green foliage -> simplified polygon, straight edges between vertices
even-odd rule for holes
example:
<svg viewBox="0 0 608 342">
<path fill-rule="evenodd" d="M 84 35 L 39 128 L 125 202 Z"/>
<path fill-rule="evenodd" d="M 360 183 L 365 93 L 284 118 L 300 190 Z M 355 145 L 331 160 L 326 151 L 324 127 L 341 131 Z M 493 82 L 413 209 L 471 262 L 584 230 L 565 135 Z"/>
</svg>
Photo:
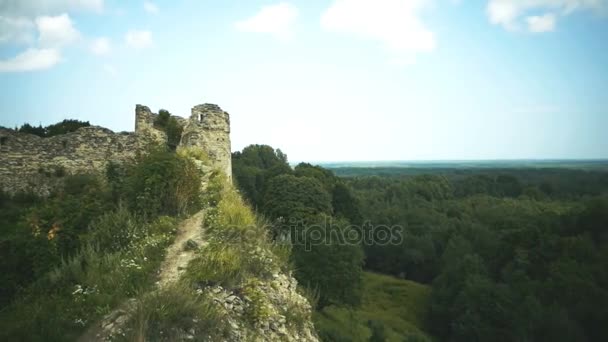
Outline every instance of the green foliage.
<svg viewBox="0 0 608 342">
<path fill-rule="evenodd" d="M 86 237 L 88 243 L 103 252 L 115 252 L 123 250 L 127 248 L 142 235 L 146 233 L 143 229 L 145 226 L 124 207 L 119 207 L 116 211 L 112 211 L 104 214 L 92 222 L 89 227 L 90 232 Z"/>
<path fill-rule="evenodd" d="M 332 193 L 335 184 L 337 179 L 331 171 L 323 168 L 319 166 L 314 166 L 308 163 L 299 163 L 294 169 L 294 174 L 299 177 L 308 177 L 316 179 L 320 182 L 328 193 Z"/>
<path fill-rule="evenodd" d="M 278 251 L 287 252 L 268 239 L 268 230 L 264 221 L 258 220 L 251 209 L 246 205 L 241 197 L 224 179 L 220 177 L 210 182 L 217 184 L 207 190 L 219 192 L 210 196 L 218 199 L 217 204 L 207 210 L 205 218 L 205 236 L 208 243 L 205 248 L 201 249 L 197 258 L 190 262 L 185 277 L 186 281 L 195 284 L 220 284 L 225 287 L 232 288 L 241 285 L 247 279 L 252 278 L 267 279 L 275 272 L 286 269 L 288 260 L 286 255 L 277 257 L 273 252 Z"/>
<path fill-rule="evenodd" d="M 355 309 L 350 309 L 333 305 L 326 307 L 314 315 L 314 323 L 319 335 L 323 341 L 370 341 L 376 330 L 376 339 L 380 334 L 378 330 L 382 330 L 386 341 L 432 341 L 425 332 L 426 328 L 425 324 L 430 293 L 429 287 L 409 281 L 372 273 L 365 272 L 363 276 L 363 294 L 361 306 Z"/>
<path fill-rule="evenodd" d="M 161 215 L 180 215 L 192 213 L 201 207 L 200 188 L 202 179 L 200 171 L 192 160 L 163 149 L 156 149 L 147 154 L 143 159 L 129 170 L 126 182 L 126 198 L 131 209 L 147 218 L 151 218 Z"/>
<path fill-rule="evenodd" d="M 331 237 L 336 236 L 342 236 L 347 226 L 347 221 L 332 221 L 330 217 L 320 216 L 315 219 L 311 219 L 307 226 L 303 227 L 303 231 L 296 231 L 292 238 L 294 243 L 293 254 L 296 270 L 296 279 L 307 287 L 319 290 L 319 300 L 318 305 L 320 309 L 331 304 L 354 306 L 360 305 L 362 286 L 362 269 L 364 256 L 362 248 L 357 244 L 350 244 Z M 323 241 L 311 241 L 319 233 L 326 237 Z"/>
<path fill-rule="evenodd" d="M 177 148 L 176 153 L 182 157 L 186 158 L 191 158 L 199 161 L 206 165 L 210 165 L 210 160 L 208 155 L 206 151 L 200 147 L 190 146 L 181 146 Z"/>
<path fill-rule="evenodd" d="M 177 119 L 170 114 L 167 110 L 161 109 L 158 114 L 153 124 L 157 128 L 162 130 L 166 133 L 167 137 L 167 146 L 172 150 L 176 150 L 176 149 L 180 142 L 183 130 L 183 126 L 179 123 Z"/>
<path fill-rule="evenodd" d="M 399 225 L 403 234 L 402 243 L 385 245 L 375 244 L 366 247 L 366 268 L 421 282 L 432 284 L 431 304 L 428 318 L 429 328 L 440 340 L 463 341 L 529 341 L 546 340 L 550 335 L 552 340 L 591 341 L 607 339 L 608 331 L 600 322 L 608 320 L 608 310 L 599 309 L 608 305 L 607 258 L 608 204 L 605 194 L 589 198 L 580 195 L 604 190 L 600 171 L 583 174 L 569 170 L 516 170 L 511 172 L 491 170 L 470 175 L 458 175 L 455 171 L 447 176 L 369 177 L 346 180 L 360 201 L 363 218 L 375 224 Z M 522 189 L 536 189 L 534 193 Z"/>
<path fill-rule="evenodd" d="M 268 185 L 264 198 L 264 205 L 263 210 L 270 218 L 295 218 L 300 219 L 321 213 L 331 214 L 332 210 L 330 196 L 319 181 L 313 178 L 305 177 L 298 177 L 291 175 L 283 175 L 272 178 Z"/>
<path fill-rule="evenodd" d="M 36 127 L 26 123 L 21 126 L 17 131 L 21 133 L 25 133 L 32 134 L 42 137 L 48 137 L 66 134 L 67 133 L 73 132 L 82 127 L 87 127 L 91 124 L 87 121 L 85 122 L 77 120 L 70 119 L 66 119 L 58 123 L 53 124 L 43 127 L 40 125 Z"/>
<path fill-rule="evenodd" d="M 121 302 L 154 285 L 154 277 L 177 226 L 176 219 L 161 215 L 165 213 L 177 214 L 195 210 L 199 205 L 200 174 L 189 159 L 164 151 L 155 151 L 135 165 L 109 165 L 106 179 L 91 175 L 77 175 L 64 177 L 62 186 L 47 198 L 41 199 L 27 195 L 8 196 L 0 193 L 0 268 L 2 291 L 0 318 L 0 340 L 75 340 L 86 327 Z M 150 195 L 157 191 L 174 200 L 173 205 L 152 211 L 148 208 L 139 207 L 131 199 L 145 199 L 146 190 Z"/>
<path fill-rule="evenodd" d="M 235 180 L 238 185 L 240 190 L 247 200 L 255 208 L 259 207 L 262 203 L 262 198 L 269 180 L 274 177 L 283 174 L 290 174 L 292 171 L 287 161 L 287 156 L 278 149 L 276 150 L 269 146 L 265 145 L 250 145 L 244 148 L 242 152 L 237 151 L 232 154 L 233 175 Z"/>
<path fill-rule="evenodd" d="M 60 264 L 34 283 L 10 306 L 0 313 L 0 339 L 9 341 L 16 340 L 75 340 L 86 326 L 96 321 L 104 314 L 127 298 L 152 287 L 154 283 L 152 276 L 162 260 L 166 248 L 172 240 L 172 235 L 158 233 L 154 234 L 147 233 L 122 250 L 114 252 L 101 251 L 91 246 L 84 247 L 75 255 L 63 260 Z M 113 222 L 106 219 L 97 224 L 100 229 L 104 229 L 101 222 Z M 137 231 L 148 232 L 152 229 L 142 228 Z"/>
</svg>

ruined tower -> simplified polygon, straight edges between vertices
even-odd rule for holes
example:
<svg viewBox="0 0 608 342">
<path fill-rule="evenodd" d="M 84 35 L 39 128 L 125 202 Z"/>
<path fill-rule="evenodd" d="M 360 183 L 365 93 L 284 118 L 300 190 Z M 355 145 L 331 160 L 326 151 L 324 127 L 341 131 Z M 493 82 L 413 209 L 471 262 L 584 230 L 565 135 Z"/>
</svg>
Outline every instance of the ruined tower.
<svg viewBox="0 0 608 342">
<path fill-rule="evenodd" d="M 185 146 L 193 146 L 202 148 L 208 154 L 213 166 L 225 172 L 228 178 L 232 179 L 231 156 L 230 131 L 230 123 L 229 114 L 225 112 L 218 106 L 214 104 L 203 104 L 192 107 L 191 116 L 185 123 L 180 145 Z"/>
<path fill-rule="evenodd" d="M 59 184 L 63 175 L 82 173 L 102 173 L 109 162 L 129 162 L 134 160 L 138 152 L 144 152 L 149 144 L 162 144 L 167 142 L 167 135 L 162 127 L 154 126 L 159 114 L 153 113 L 147 106 L 136 105 L 135 112 L 135 132 L 125 132 L 115 133 L 108 129 L 96 126 L 84 127 L 73 132 L 46 138 L 13 130 L 0 128 L 0 190 L 10 193 L 29 191 L 44 195 L 49 194 L 50 190 Z M 172 116 L 183 128 L 180 145 L 200 148 L 206 152 L 213 168 L 221 169 L 228 178 L 232 178 L 231 160 L 230 129 L 229 115 L 218 106 L 213 104 L 202 104 L 192 108 L 190 118 Z"/>
</svg>

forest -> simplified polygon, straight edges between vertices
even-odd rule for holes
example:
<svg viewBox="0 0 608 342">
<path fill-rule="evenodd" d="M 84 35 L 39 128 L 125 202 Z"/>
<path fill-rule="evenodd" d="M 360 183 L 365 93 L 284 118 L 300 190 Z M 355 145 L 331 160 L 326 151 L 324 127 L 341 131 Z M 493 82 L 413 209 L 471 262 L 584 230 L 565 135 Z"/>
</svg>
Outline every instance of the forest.
<svg viewBox="0 0 608 342">
<path fill-rule="evenodd" d="M 379 242 L 352 244 L 331 241 L 321 246 L 312 246 L 312 252 L 299 251 L 294 245 L 294 261 L 301 281 L 320 292 L 317 327 L 322 338 L 328 341 L 366 340 L 363 335 L 371 341 L 398 340 L 483 341 L 600 341 L 608 339 L 608 195 L 608 172 L 601 168 L 586 170 L 563 168 L 404 169 L 390 168 L 390 174 L 377 175 L 372 168 L 336 169 L 337 173 L 349 173 L 344 177 L 338 177 L 329 169 L 302 163 L 290 169 L 285 153 L 268 146 L 252 145 L 232 155 L 235 179 L 243 194 L 258 211 L 275 220 L 275 229 L 283 230 L 286 222 L 303 222 L 303 226 L 316 224 L 319 215 L 331 215 L 342 229 L 350 224 L 364 229 L 380 225 L 398 227 L 401 239 L 396 243 Z M 353 325 L 332 323 L 339 316 L 330 314 L 341 307 L 351 313 L 350 320 L 374 315 L 357 314 L 363 295 L 369 296 L 365 288 L 375 274 L 383 274 L 429 287 L 428 299 L 415 320 L 418 326 L 400 334 L 390 318 L 360 322 L 359 333 L 352 334 Z M 392 285 L 376 286 L 379 293 Z"/>
</svg>

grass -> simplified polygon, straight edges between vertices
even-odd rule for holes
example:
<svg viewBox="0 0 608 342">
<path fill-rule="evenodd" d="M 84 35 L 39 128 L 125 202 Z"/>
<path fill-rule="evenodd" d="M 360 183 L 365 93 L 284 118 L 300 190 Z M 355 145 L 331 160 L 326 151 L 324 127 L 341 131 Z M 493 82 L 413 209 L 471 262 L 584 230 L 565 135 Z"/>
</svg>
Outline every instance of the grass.
<svg viewBox="0 0 608 342">
<path fill-rule="evenodd" d="M 171 341 L 182 340 L 189 335 L 193 337 L 193 341 L 214 341 L 226 338 L 228 326 L 224 314 L 217 309 L 207 297 L 198 294 L 191 288 L 178 283 L 162 290 L 148 293 L 139 298 L 135 312 L 125 327 L 126 335 L 115 341 Z"/>
<path fill-rule="evenodd" d="M 21 297 L 11 305 L 0 312 L 0 340 L 11 341 L 56 341 L 75 340 L 90 325 L 126 299 L 148 290 L 154 285 L 154 275 L 162 260 L 166 249 L 173 239 L 173 233 L 177 223 L 174 219 L 162 217 L 149 224 L 138 222 L 129 218 L 128 214 L 119 209 L 96 221 L 95 229 L 112 231 L 120 230 L 120 222 L 129 235 L 123 239 L 124 244 L 119 246 L 108 244 L 106 239 L 113 239 L 111 234 L 97 234 L 96 244 L 92 242 L 73 257 L 65 260 L 58 266 L 28 288 Z"/>
<path fill-rule="evenodd" d="M 373 273 L 364 272 L 364 288 L 361 306 L 354 310 L 333 306 L 326 307 L 321 312 L 316 312 L 314 318 L 316 327 L 321 337 L 328 341 L 368 341 L 372 331 L 369 327 L 369 322 L 381 323 L 384 328 L 387 341 L 428 341 L 432 340 L 429 335 L 425 333 L 424 325 L 429 303 L 430 290 L 427 286 L 410 281 Z"/>
<path fill-rule="evenodd" d="M 210 165 L 210 160 L 208 155 L 206 151 L 199 147 L 187 146 L 179 146 L 176 150 L 177 154 L 183 157 L 191 158 L 198 161 L 203 162 L 204 165 Z"/>
<path fill-rule="evenodd" d="M 210 198 L 218 199 L 206 212 L 204 225 L 207 244 L 189 264 L 183 279 L 188 286 L 217 285 L 249 298 L 250 303 L 245 313 L 245 317 L 252 328 L 274 316 L 281 315 L 287 318 L 291 328 L 298 330 L 303 329 L 310 318 L 310 311 L 307 306 L 290 298 L 280 306 L 266 292 L 266 286 L 277 286 L 272 280 L 282 272 L 287 273 L 291 270 L 290 259 L 291 246 L 273 242 L 269 236 L 269 229 L 266 221 L 257 217 L 231 184 L 219 177 L 211 180 L 208 189 Z"/>
<path fill-rule="evenodd" d="M 218 198 L 217 203 L 207 210 L 204 223 L 205 229 L 205 238 L 209 244 L 201 250 L 199 256 L 190 262 L 184 279 L 192 283 L 218 284 L 228 288 L 234 288 L 240 285 L 248 278 L 268 279 L 271 275 L 289 267 L 289 247 L 275 244 L 268 237 L 269 231 L 265 222 L 257 217 L 252 210 L 229 183 L 222 179 L 212 179 L 208 190 L 214 190 L 218 192 L 217 196 L 210 194 L 210 196 Z M 222 182 L 222 186 L 213 183 Z"/>
</svg>

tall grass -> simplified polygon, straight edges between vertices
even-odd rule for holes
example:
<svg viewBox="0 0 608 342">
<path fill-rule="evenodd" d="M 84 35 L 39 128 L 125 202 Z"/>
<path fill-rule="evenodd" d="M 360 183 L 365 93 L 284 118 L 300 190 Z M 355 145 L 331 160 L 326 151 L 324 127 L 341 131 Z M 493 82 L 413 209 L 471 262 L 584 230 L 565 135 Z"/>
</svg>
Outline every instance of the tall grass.
<svg viewBox="0 0 608 342">
<path fill-rule="evenodd" d="M 177 222 L 173 219 L 162 217 L 151 223 L 147 224 L 138 220 L 127 211 L 120 209 L 106 214 L 94 222 L 95 233 L 87 245 L 72 257 L 62 260 L 61 264 L 30 286 L 19 299 L 0 313 L 0 341 L 62 341 L 76 339 L 82 331 L 124 300 L 150 288 L 154 285 L 154 276 L 163 258 L 166 247 L 171 243 Z M 128 232 L 116 245 L 112 242 L 114 234 L 123 229 Z"/>
<path fill-rule="evenodd" d="M 190 338 L 195 341 L 216 341 L 227 337 L 228 327 L 224 313 L 211 303 L 207 297 L 197 294 L 192 288 L 178 283 L 166 288 L 146 294 L 139 298 L 135 312 L 124 328 L 127 333 L 124 337 L 115 340 L 120 341 L 175 341 Z"/>
</svg>

